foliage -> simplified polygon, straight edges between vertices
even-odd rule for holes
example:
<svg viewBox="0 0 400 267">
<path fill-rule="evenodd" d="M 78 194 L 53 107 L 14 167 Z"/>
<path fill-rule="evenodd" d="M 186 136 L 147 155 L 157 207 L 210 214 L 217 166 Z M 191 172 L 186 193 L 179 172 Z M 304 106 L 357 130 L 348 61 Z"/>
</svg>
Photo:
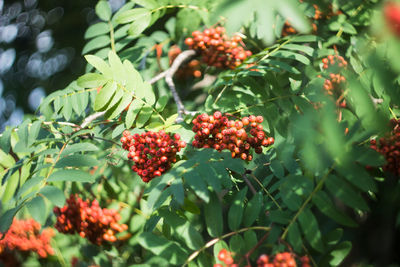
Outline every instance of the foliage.
<svg viewBox="0 0 400 267">
<path fill-rule="evenodd" d="M 39 261 L 43 264 L 64 266 L 76 256 L 83 265 L 121 266 L 211 266 L 218 261 L 218 253 L 222 248 L 231 251 L 238 262 L 243 256 L 254 263 L 262 253 L 271 255 L 290 250 L 299 255 L 308 255 L 313 265 L 334 266 L 341 264 L 352 248 L 351 240 L 343 234 L 357 227 L 371 211 L 370 205 L 383 193 L 381 184 L 392 183 L 391 192 L 399 192 L 398 176 L 383 171 L 384 157 L 369 146 L 371 140 L 390 131 L 389 120 L 400 113 L 398 38 L 384 24 L 382 5 L 373 0 L 335 1 L 331 7 L 327 1 L 233 1 L 137 0 L 129 2 L 113 14 L 107 1 L 99 0 L 95 9 L 100 21 L 88 28 L 85 35 L 87 42 L 82 52 L 88 63 L 85 73 L 66 87 L 51 94 L 42 102 L 37 116 L 26 120 L 16 128 L 8 128 L 0 138 L 1 209 L 0 232 L 6 232 L 15 217 L 31 217 L 45 226 L 54 225 L 56 218 L 52 211 L 55 206 L 62 207 L 70 193 L 98 200 L 101 206 L 118 210 L 121 216 L 119 223 L 128 225 L 127 233 L 116 233 L 117 242 L 96 246 L 78 236 L 56 235 L 54 243 L 56 255 Z M 146 184 L 128 165 L 127 154 L 119 140 L 124 130 L 129 128 L 132 134 L 163 130 L 169 133 L 178 133 L 186 143 L 191 143 L 196 133 L 192 131 L 194 114 L 204 112 L 210 114 L 218 110 L 240 118 L 251 115 L 263 115 L 262 128 L 276 140 L 273 146 L 266 147 L 250 161 L 232 158 L 230 153 L 187 146 L 178 153 L 179 159 L 170 170 Z M 254 53 L 235 69 L 204 68 L 204 80 L 213 75 L 212 82 L 201 86 L 199 77 L 172 81 L 168 51 L 174 43 L 185 49 L 184 40 L 193 31 L 210 27 L 216 22 L 231 31 L 239 31 L 246 47 Z M 324 89 L 325 78 L 330 74 L 321 61 L 329 55 L 343 56 L 348 62 L 347 68 L 335 69 L 345 77 L 346 83 L 339 95 L 328 94 Z M 314 17 L 316 5 L 324 12 L 341 11 L 316 22 L 317 28 L 312 34 L 308 18 Z M 281 36 L 286 20 L 301 34 Z M 175 92 L 183 98 L 184 109 L 180 108 Z M 345 106 L 335 104 L 345 98 Z M 37 264 L 38 259 L 31 256 L 30 261 Z M 151 79 L 162 74 L 165 79 Z M 177 120 L 181 114 L 184 121 Z"/>
</svg>

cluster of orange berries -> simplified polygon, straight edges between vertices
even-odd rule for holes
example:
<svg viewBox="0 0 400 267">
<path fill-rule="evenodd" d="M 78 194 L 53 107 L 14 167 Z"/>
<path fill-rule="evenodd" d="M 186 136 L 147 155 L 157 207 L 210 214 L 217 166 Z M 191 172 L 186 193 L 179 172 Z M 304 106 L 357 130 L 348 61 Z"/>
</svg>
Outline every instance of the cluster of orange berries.
<svg viewBox="0 0 400 267">
<path fill-rule="evenodd" d="M 343 57 L 336 54 L 334 55 L 330 55 L 325 58 L 322 59 L 323 67 L 325 69 L 327 69 L 331 67 L 336 65 L 340 68 L 347 67 L 348 63 L 347 62 Z"/>
<path fill-rule="evenodd" d="M 334 96 L 337 100 L 337 106 L 345 108 L 346 106 L 346 101 L 343 97 L 343 93 L 346 80 L 344 76 L 339 73 L 342 68 L 346 68 L 348 64 L 346 60 L 343 57 L 336 54 L 337 55 L 330 55 L 322 59 L 323 69 L 330 71 L 329 76 L 324 82 L 323 89 L 324 87 L 326 94 Z"/>
<path fill-rule="evenodd" d="M 178 70 L 175 74 L 175 77 L 182 79 L 187 77 L 191 77 L 200 78 L 202 74 L 200 61 L 197 59 L 192 59 L 186 64 L 185 64 L 180 68 Z M 172 64 L 178 55 L 182 52 L 180 48 L 178 46 L 174 45 L 172 45 L 168 53 L 169 60 L 169 64 L 172 65 Z"/>
<path fill-rule="evenodd" d="M 385 3 L 384 12 L 385 19 L 388 26 L 392 32 L 396 35 L 400 37 L 400 4 L 390 1 Z"/>
<path fill-rule="evenodd" d="M 176 163 L 176 153 L 186 146 L 186 142 L 182 141 L 179 134 L 171 135 L 162 130 L 158 132 L 153 132 L 151 131 L 132 135 L 129 131 L 125 130 L 121 139 L 122 146 L 125 150 L 129 151 L 127 157 L 135 163 L 132 167 L 132 170 L 136 172 L 140 176 L 144 182 L 148 182 L 155 177 L 160 176 L 165 172 L 171 168 L 171 163 Z"/>
<path fill-rule="evenodd" d="M 298 267 L 297 263 L 295 259 L 295 255 L 291 253 L 287 252 L 283 252 L 275 255 L 274 259 L 270 262 L 270 257 L 265 254 L 263 254 L 258 258 L 257 263 L 257 267 Z M 301 267 L 311 267 L 309 258 L 306 256 L 300 257 Z"/>
<path fill-rule="evenodd" d="M 223 116 L 221 112 L 217 111 L 212 116 L 205 113 L 198 115 L 192 122 L 194 125 L 192 131 L 196 133 L 192 145 L 197 148 L 213 148 L 220 152 L 226 149 L 230 150 L 232 158 L 240 158 L 244 160 L 250 161 L 252 160 L 251 147 L 258 154 L 262 153 L 262 146 L 266 147 L 271 145 L 275 142 L 273 137 L 267 137 L 261 124 L 263 121 L 263 117 L 251 115 L 237 120 L 229 120 L 227 116 Z"/>
<path fill-rule="evenodd" d="M 383 167 L 383 170 L 393 173 L 396 177 L 400 177 L 400 119 L 391 119 L 391 125 L 393 129 L 391 133 L 386 137 L 380 138 L 378 143 L 375 139 L 370 140 L 371 148 L 382 154 L 385 158 L 387 162 Z"/>
<path fill-rule="evenodd" d="M 265 254 L 260 255 L 256 263 L 258 267 L 296 267 L 298 266 L 293 253 L 285 252 L 276 254 L 272 261 L 269 256 Z M 224 263 L 225 265 L 218 263 L 214 264 L 213 267 L 238 267 L 240 264 L 235 263 L 231 252 L 225 249 L 221 249 L 218 255 L 218 259 Z M 311 267 L 309 258 L 306 256 L 304 256 L 299 259 L 301 263 L 301 267 Z M 252 267 L 248 263 L 245 267 Z"/>
<path fill-rule="evenodd" d="M 198 31 L 194 31 L 192 34 L 193 38 L 189 37 L 185 39 L 185 44 L 191 49 L 195 50 L 201 54 L 203 62 L 210 66 L 214 66 L 218 68 L 228 68 L 233 69 L 240 65 L 248 57 L 252 55 L 251 51 L 245 50 L 241 44 L 243 44 L 240 36 L 236 35 L 229 39 L 225 34 L 225 28 L 221 27 L 212 28 L 206 29 L 202 32 Z"/>
<path fill-rule="evenodd" d="M 115 234 L 127 230 L 127 225 L 117 223 L 122 218 L 116 210 L 112 209 L 101 208 L 97 200 L 95 199 L 91 202 L 88 200 L 83 200 L 75 194 L 72 194 L 68 200 L 67 198 L 67 204 L 63 208 L 55 207 L 54 212 L 57 218 L 57 221 L 55 227 L 59 232 L 67 234 L 73 234 L 77 233 L 82 237 L 87 239 L 94 244 L 101 245 L 106 241 L 113 242 L 117 241 Z"/>
<path fill-rule="evenodd" d="M 54 231 L 50 228 L 44 229 L 40 233 L 41 225 L 33 219 L 22 220 L 18 220 L 14 218 L 9 230 L 4 236 L 0 232 L 0 255 L 16 250 L 21 251 L 29 251 L 36 252 L 40 257 L 44 258 L 49 255 L 53 255 L 54 253 L 53 249 L 50 244 L 51 239 L 54 235 Z"/>
</svg>

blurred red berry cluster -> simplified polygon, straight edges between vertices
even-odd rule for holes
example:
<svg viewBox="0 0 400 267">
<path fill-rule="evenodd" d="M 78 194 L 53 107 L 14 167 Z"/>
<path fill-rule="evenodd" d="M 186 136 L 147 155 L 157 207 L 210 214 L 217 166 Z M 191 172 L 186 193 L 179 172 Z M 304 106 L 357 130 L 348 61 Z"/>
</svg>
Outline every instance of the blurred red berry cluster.
<svg viewBox="0 0 400 267">
<path fill-rule="evenodd" d="M 289 252 L 283 252 L 281 253 L 277 253 L 274 258 L 265 254 L 260 255 L 256 263 L 256 267 L 295 267 L 299 266 L 304 267 L 311 267 L 309 257 L 305 256 L 298 258 L 301 265 L 297 265 L 296 259 L 297 255 Z M 238 267 L 240 264 L 235 263 L 231 252 L 225 249 L 221 249 L 218 255 L 218 259 L 224 263 L 224 264 L 217 263 L 212 266 L 214 267 Z M 252 266 L 249 262 L 245 267 L 250 267 Z"/>
<path fill-rule="evenodd" d="M 220 152 L 226 149 L 231 151 L 232 158 L 240 158 L 248 161 L 252 160 L 252 154 L 250 150 L 252 147 L 258 155 L 262 152 L 262 146 L 266 147 L 272 145 L 274 142 L 274 138 L 265 136 L 266 135 L 261 124 L 263 121 L 263 117 L 251 115 L 237 120 L 229 120 L 227 116 L 223 116 L 221 112 L 217 111 L 212 116 L 205 113 L 197 116 L 192 122 L 194 125 L 192 129 L 196 134 L 192 145 L 197 148 L 213 148 Z"/>
<path fill-rule="evenodd" d="M 185 39 L 185 44 L 191 49 L 195 50 L 201 54 L 203 62 L 210 66 L 214 66 L 218 68 L 228 68 L 233 69 L 240 65 L 246 58 L 252 55 L 251 51 L 244 49 L 242 39 L 240 36 L 236 35 L 229 39 L 225 33 L 225 28 L 221 27 L 212 28 L 206 29 L 202 32 L 198 31 L 194 31 L 192 34 L 193 38 L 189 37 Z"/>
<path fill-rule="evenodd" d="M 115 234 L 127 230 L 127 225 L 117 223 L 122 218 L 116 210 L 112 209 L 101 208 L 97 200 L 95 199 L 90 202 L 90 200 L 82 200 L 77 194 L 73 194 L 67 199 L 67 203 L 63 208 L 55 207 L 54 212 L 57 218 L 57 221 L 55 227 L 59 232 L 67 234 L 73 234 L 77 233 L 82 237 L 87 239 L 94 244 L 101 245 L 106 241 L 113 242 L 117 240 Z"/>
<path fill-rule="evenodd" d="M 400 4 L 390 1 L 385 3 L 384 10 L 384 16 L 387 24 L 391 31 L 396 35 L 400 37 Z"/>
<path fill-rule="evenodd" d="M 390 122 L 393 130 L 385 137 L 380 138 L 379 141 L 374 140 L 370 140 L 371 148 L 382 154 L 385 158 L 387 162 L 383 167 L 383 170 L 393 173 L 396 177 L 400 177 L 400 119 L 392 119 Z"/>
<path fill-rule="evenodd" d="M 337 106 L 345 108 L 346 106 L 346 101 L 343 96 L 344 89 L 346 81 L 345 77 L 339 73 L 344 68 L 346 68 L 348 64 L 346 60 L 341 56 L 336 54 L 334 55 L 330 55 L 322 59 L 323 66 L 323 70 L 329 73 L 325 75 L 326 77 L 323 87 L 326 93 L 334 97 L 337 102 Z"/>
<path fill-rule="evenodd" d="M 53 249 L 50 244 L 51 239 L 54 235 L 53 229 L 49 228 L 44 229 L 40 233 L 41 225 L 33 219 L 22 220 L 14 219 L 7 233 L 4 235 L 0 232 L 0 255 L 5 254 L 11 251 L 31 251 L 37 253 L 40 257 L 44 258 L 49 255 L 53 255 L 54 253 Z"/>
<path fill-rule="evenodd" d="M 165 172 L 171 168 L 171 164 L 176 162 L 176 153 L 186 146 L 186 142 L 182 141 L 179 134 L 170 135 L 161 130 L 158 132 L 153 132 L 151 131 L 140 134 L 132 134 L 127 130 L 123 132 L 123 136 L 121 139 L 122 145 L 125 150 L 129 151 L 127 157 L 135 163 L 132 167 L 132 170 L 136 172 L 140 176 L 144 182 L 148 182 L 155 177 L 160 176 Z"/>
</svg>

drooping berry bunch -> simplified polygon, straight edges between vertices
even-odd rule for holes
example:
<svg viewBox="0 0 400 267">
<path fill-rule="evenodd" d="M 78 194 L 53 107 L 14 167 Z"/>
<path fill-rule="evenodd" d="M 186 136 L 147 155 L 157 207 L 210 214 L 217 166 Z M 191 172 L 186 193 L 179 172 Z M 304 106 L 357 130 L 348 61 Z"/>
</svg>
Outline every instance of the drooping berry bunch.
<svg viewBox="0 0 400 267">
<path fill-rule="evenodd" d="M 265 254 L 260 255 L 256 262 L 256 267 L 297 267 L 298 265 L 295 258 L 299 256 L 289 252 L 283 252 L 281 253 L 276 253 L 275 257 L 269 256 Z M 212 266 L 214 267 L 238 267 L 240 264 L 235 263 L 231 252 L 225 249 L 221 249 L 218 255 L 218 259 L 224 263 L 225 265 L 217 263 Z M 301 267 L 311 267 L 309 258 L 306 256 L 302 256 L 304 257 L 297 258 L 301 264 Z M 246 267 L 250 267 L 252 266 L 249 261 Z"/>
<path fill-rule="evenodd" d="M 90 202 L 90 200 L 82 200 L 77 194 L 73 194 L 67 199 L 67 203 L 63 208 L 55 207 L 54 212 L 57 218 L 57 221 L 55 227 L 59 232 L 67 234 L 73 234 L 77 233 L 82 237 L 87 239 L 94 244 L 101 245 L 107 241 L 114 242 L 117 240 L 115 234 L 127 230 L 127 225 L 117 223 L 122 218 L 116 210 L 112 209 L 101 208 L 97 200 L 95 199 Z"/>
<path fill-rule="evenodd" d="M 390 1 L 385 3 L 384 10 L 384 15 L 386 22 L 386 23 L 392 32 L 399 37 L 400 37 L 400 4 Z"/>
<path fill-rule="evenodd" d="M 176 162 L 176 153 L 186 146 L 186 142 L 182 141 L 179 134 L 171 135 L 162 130 L 158 132 L 153 132 L 151 131 L 133 135 L 128 131 L 124 131 L 121 140 L 123 148 L 129 152 L 127 157 L 135 163 L 132 167 L 132 170 L 136 172 L 140 176 L 144 182 L 148 182 L 155 177 L 160 176 L 165 172 L 171 168 L 171 164 Z"/>
<path fill-rule="evenodd" d="M 240 36 L 236 35 L 229 39 L 225 34 L 225 29 L 222 27 L 212 28 L 206 29 L 202 32 L 198 31 L 194 31 L 192 34 L 193 38 L 189 37 L 185 39 L 185 44 L 191 49 L 195 50 L 201 54 L 203 62 L 210 66 L 214 66 L 218 68 L 228 68 L 233 69 L 240 65 L 246 58 L 252 55 L 251 51 L 244 49 L 242 39 Z"/>
<path fill-rule="evenodd" d="M 197 59 L 192 59 L 181 67 L 178 70 L 175 74 L 175 76 L 179 79 L 183 79 L 189 77 L 191 77 L 200 78 L 202 74 L 200 61 Z M 169 60 L 169 64 L 172 65 L 172 64 L 178 55 L 182 52 L 180 48 L 178 46 L 174 45 L 172 45 L 168 53 Z"/>
<path fill-rule="evenodd" d="M 220 152 L 227 149 L 227 150 L 231 151 L 232 158 L 240 158 L 248 161 L 252 160 L 251 147 L 258 154 L 262 153 L 262 146 L 266 147 L 272 145 L 274 142 L 274 138 L 265 136 L 266 135 L 261 124 L 263 121 L 263 117 L 251 115 L 237 120 L 229 120 L 227 116 L 223 116 L 221 112 L 217 111 L 212 115 L 209 115 L 205 113 L 197 116 L 192 122 L 194 125 L 192 130 L 196 133 L 192 145 L 197 148 L 213 148 Z"/>
<path fill-rule="evenodd" d="M 391 119 L 391 125 L 393 130 L 385 137 L 380 138 L 379 141 L 374 140 L 370 140 L 371 148 L 382 154 L 385 158 L 387 162 L 383 167 L 383 170 L 393 173 L 396 177 L 400 177 L 400 119 Z"/>
<path fill-rule="evenodd" d="M 323 70 L 330 72 L 326 76 L 323 87 L 326 93 L 332 96 L 336 99 L 336 103 L 338 107 L 346 108 L 346 101 L 343 96 L 344 89 L 346 84 L 346 80 L 344 76 L 340 74 L 341 69 L 346 68 L 348 64 L 346 60 L 342 56 L 336 55 L 330 55 L 322 59 Z"/>
<path fill-rule="evenodd" d="M 2 233 L 0 233 L 0 239 L 3 238 L 2 240 L 0 242 L 0 255 L 9 253 L 9 252 L 17 250 L 18 251 L 31 251 L 37 253 L 40 257 L 45 258 L 49 255 L 53 255 L 54 253 L 53 249 L 50 244 L 51 239 L 54 235 L 53 229 L 49 228 L 44 229 L 40 233 L 41 225 L 33 219 L 21 220 L 17 220 L 15 217 L 10 227 L 10 228 L 4 237 Z"/>
</svg>

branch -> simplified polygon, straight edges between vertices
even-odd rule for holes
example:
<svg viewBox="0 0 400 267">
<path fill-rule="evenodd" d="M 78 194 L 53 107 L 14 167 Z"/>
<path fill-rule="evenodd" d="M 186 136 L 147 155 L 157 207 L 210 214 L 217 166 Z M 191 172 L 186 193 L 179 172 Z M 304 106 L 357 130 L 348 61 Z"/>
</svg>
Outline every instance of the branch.
<svg viewBox="0 0 400 267">
<path fill-rule="evenodd" d="M 98 112 L 91 115 L 85 118 L 85 120 L 83 122 L 79 127 L 79 129 L 83 129 L 84 128 L 93 121 L 98 118 L 102 116 L 107 112 L 104 111 L 102 112 Z"/>
<path fill-rule="evenodd" d="M 257 193 L 257 192 L 249 180 L 246 175 L 246 170 L 245 173 L 242 174 L 242 177 L 243 179 L 246 183 L 254 195 L 258 194 Z"/>
<path fill-rule="evenodd" d="M 189 114 L 192 115 L 196 114 L 196 112 L 191 112 L 186 110 L 176 90 L 176 89 L 175 85 L 173 81 L 173 77 L 176 72 L 181 65 L 188 59 L 196 54 L 197 53 L 193 50 L 186 50 L 179 54 L 176 58 L 171 66 L 167 71 L 166 75 L 165 76 L 165 80 L 169 87 L 173 96 L 175 102 L 177 106 L 178 116 L 176 120 L 177 124 L 178 123 L 183 121 L 183 115 Z"/>
</svg>

